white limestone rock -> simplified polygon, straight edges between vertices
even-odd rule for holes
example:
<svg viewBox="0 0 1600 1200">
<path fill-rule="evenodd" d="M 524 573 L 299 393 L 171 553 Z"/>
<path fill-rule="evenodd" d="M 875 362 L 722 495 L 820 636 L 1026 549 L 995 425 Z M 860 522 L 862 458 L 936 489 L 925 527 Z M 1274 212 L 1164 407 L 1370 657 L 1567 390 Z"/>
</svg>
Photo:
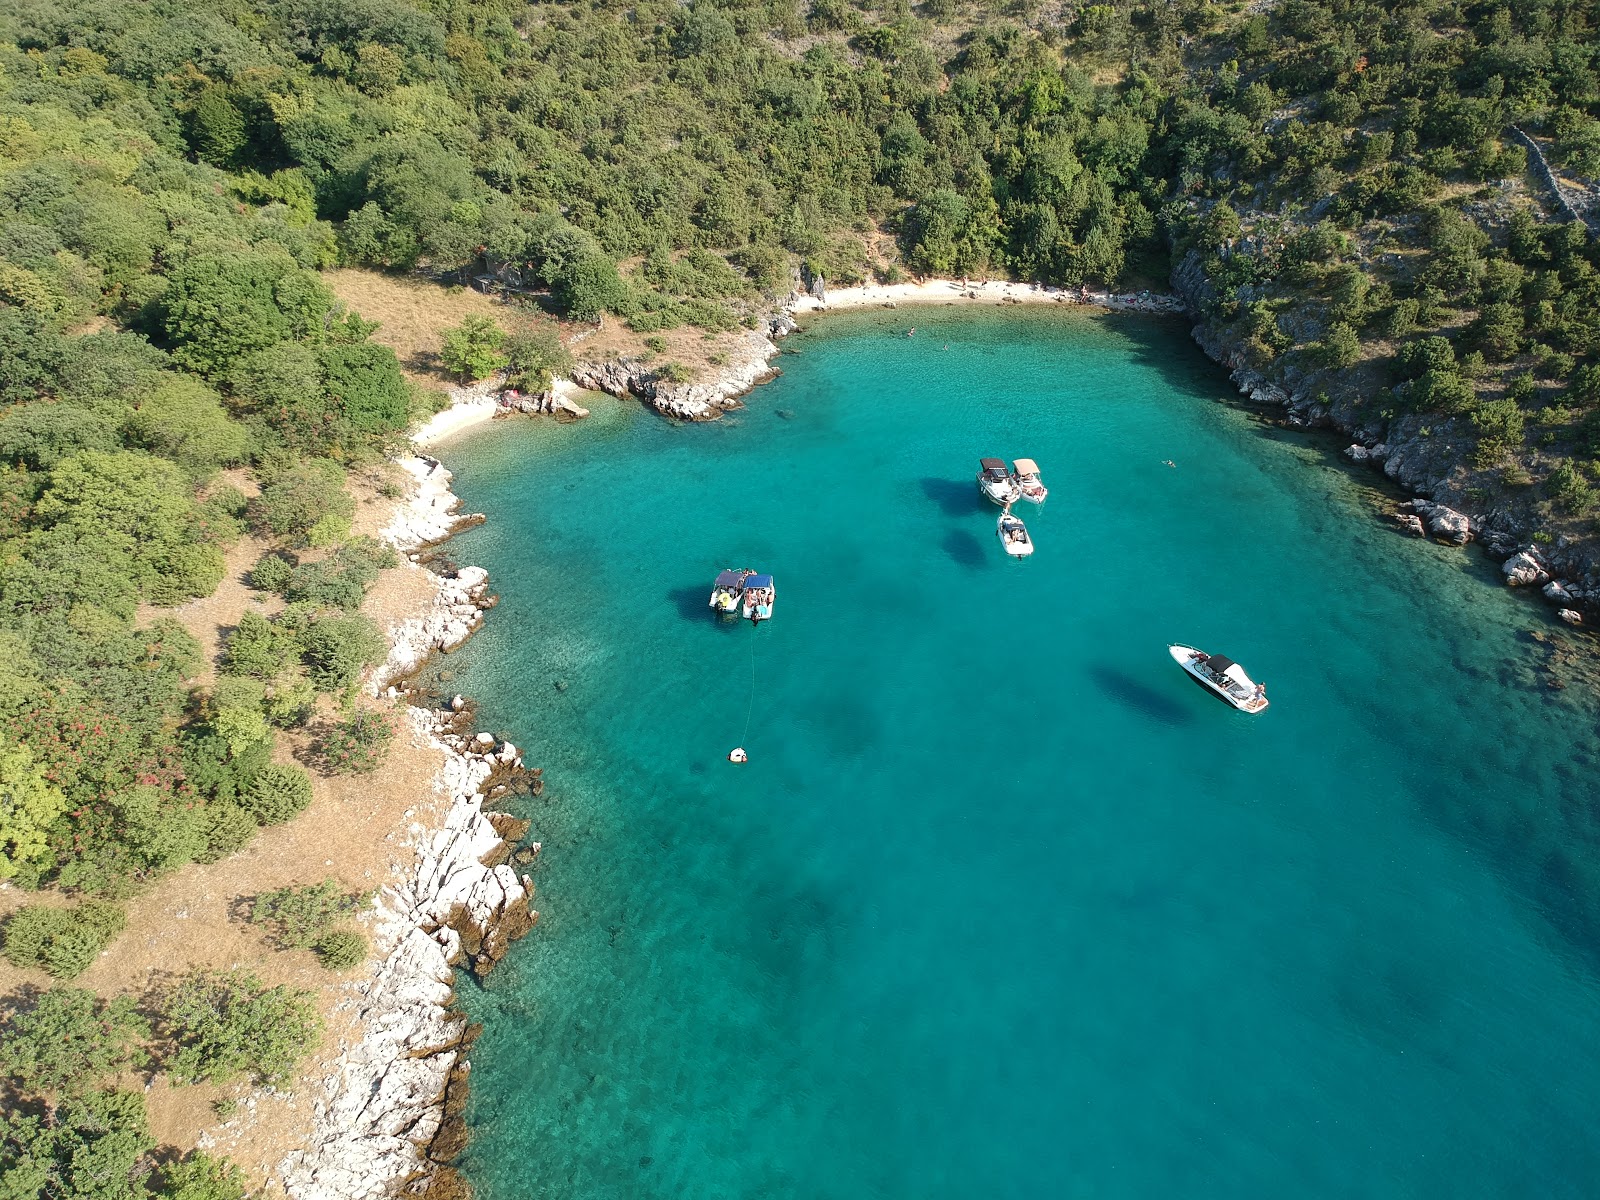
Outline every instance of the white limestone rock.
<svg viewBox="0 0 1600 1200">
<path fill-rule="evenodd" d="M 1548 581 L 1550 577 L 1539 560 L 1531 552 L 1523 551 L 1506 560 L 1501 567 L 1509 586 L 1526 586 L 1541 585 Z"/>
</svg>

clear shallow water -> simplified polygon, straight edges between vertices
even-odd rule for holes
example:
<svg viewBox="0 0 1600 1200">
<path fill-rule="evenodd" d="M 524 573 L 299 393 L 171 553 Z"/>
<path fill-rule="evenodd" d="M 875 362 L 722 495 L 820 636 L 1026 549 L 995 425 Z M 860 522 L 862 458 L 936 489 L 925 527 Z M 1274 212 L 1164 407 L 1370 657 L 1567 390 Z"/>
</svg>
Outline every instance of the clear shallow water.
<svg viewBox="0 0 1600 1200">
<path fill-rule="evenodd" d="M 459 540 L 458 557 L 488 566 L 502 600 L 483 632 L 445 666 L 546 773 L 546 795 L 527 809 L 540 839 L 538 929 L 465 1004 L 488 1027 L 476 1051 L 467 1172 L 485 1200 L 533 1197 L 1582 1196 L 1600 1179 L 1600 1010 L 1595 718 L 1575 694 L 1540 689 L 1528 630 L 1549 628 L 1544 610 L 1481 582 L 1486 570 L 1463 552 L 1402 541 L 1366 516 L 1326 454 L 1213 402 L 1228 386 L 1175 325 L 1072 314 L 926 311 L 837 317 L 800 337 L 748 411 L 713 425 L 681 428 L 606 400 L 583 425 L 501 424 L 468 434 L 445 453 L 466 503 L 491 519 Z M 1037 457 L 1053 493 L 1042 511 L 1023 507 L 1039 549 L 1025 564 L 1004 559 L 971 481 L 980 454 Z M 1273 707 L 1259 719 L 1236 715 L 1186 681 L 1165 653 L 1169 640 L 1232 654 L 1268 683 Z M 712 575 L 728 564 L 773 570 L 780 597 L 768 626 L 717 625 L 704 606 Z M 743 739 L 753 761 L 736 769 L 723 756 Z M 756 715 L 743 736 L 754 661 Z"/>
</svg>

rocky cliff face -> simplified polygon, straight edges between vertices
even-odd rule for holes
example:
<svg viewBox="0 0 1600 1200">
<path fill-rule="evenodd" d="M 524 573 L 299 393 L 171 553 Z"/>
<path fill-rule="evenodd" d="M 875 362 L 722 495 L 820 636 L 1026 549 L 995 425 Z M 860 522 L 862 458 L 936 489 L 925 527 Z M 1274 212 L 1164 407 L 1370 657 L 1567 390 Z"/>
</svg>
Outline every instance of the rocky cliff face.
<svg viewBox="0 0 1600 1200">
<path fill-rule="evenodd" d="M 1471 462 L 1477 438 L 1457 419 L 1408 414 L 1387 421 L 1365 403 L 1383 383 L 1374 370 L 1334 373 L 1279 359 L 1258 367 L 1240 332 L 1212 315 L 1217 297 L 1197 252 L 1191 251 L 1175 264 L 1171 282 L 1194 320 L 1193 337 L 1210 358 L 1227 369 L 1240 392 L 1256 403 L 1281 407 L 1288 425 L 1334 428 L 1356 439 L 1345 453 L 1354 461 L 1374 467 L 1403 487 L 1431 501 L 1395 513 L 1402 530 L 1427 533 L 1459 545 L 1477 539 L 1496 559 L 1524 558 L 1557 587 L 1548 597 L 1570 624 L 1600 621 L 1600 556 L 1593 545 L 1560 539 L 1547 546 L 1532 541 L 1538 525 L 1531 503 L 1508 494 L 1497 473 L 1478 470 Z M 1520 573 L 1508 573 L 1508 583 L 1523 583 Z"/>
</svg>

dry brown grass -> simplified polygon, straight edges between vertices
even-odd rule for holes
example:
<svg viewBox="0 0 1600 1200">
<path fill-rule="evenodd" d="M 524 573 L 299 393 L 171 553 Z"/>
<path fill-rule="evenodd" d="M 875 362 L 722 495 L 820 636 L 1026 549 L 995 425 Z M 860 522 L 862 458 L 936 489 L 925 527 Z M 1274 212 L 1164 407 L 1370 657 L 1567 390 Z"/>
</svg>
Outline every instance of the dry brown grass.
<svg viewBox="0 0 1600 1200">
<path fill-rule="evenodd" d="M 444 330 L 460 325 L 469 314 L 487 316 L 509 329 L 522 315 L 503 302 L 469 289 L 456 290 L 413 276 L 392 276 L 364 269 L 344 268 L 323 272 L 323 280 L 340 300 L 366 319 L 381 323 L 371 339 L 394 349 L 406 371 L 420 381 L 435 384 L 448 380 L 438 361 Z"/>
</svg>

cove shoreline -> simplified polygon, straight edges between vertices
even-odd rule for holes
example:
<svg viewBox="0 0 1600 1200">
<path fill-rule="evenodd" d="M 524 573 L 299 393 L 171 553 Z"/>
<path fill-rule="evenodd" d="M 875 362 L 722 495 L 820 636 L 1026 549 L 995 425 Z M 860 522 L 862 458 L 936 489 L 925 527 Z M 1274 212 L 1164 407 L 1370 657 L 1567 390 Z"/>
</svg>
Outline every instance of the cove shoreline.
<svg viewBox="0 0 1600 1200">
<path fill-rule="evenodd" d="M 466 965 L 483 974 L 538 921 L 531 878 L 514 870 L 537 856 L 539 842 L 526 844 L 530 824 L 485 806 L 523 785 L 543 786 L 513 744 L 474 730 L 472 704 L 459 695 L 445 708 L 422 706 L 409 683 L 434 654 L 454 651 L 478 629 L 493 601 L 485 569 L 468 565 L 437 572 L 431 602 L 390 629 L 390 654 L 368 684 L 369 693 L 405 705 L 406 719 L 421 739 L 447 756 L 432 785 L 451 800 L 441 825 L 416 835 L 416 862 L 408 882 L 381 894 L 376 904 L 380 965 L 372 983 L 360 989 L 362 1041 L 342 1053 L 323 1082 L 310 1144 L 285 1159 L 280 1172 L 286 1191 L 299 1200 L 374 1200 L 399 1190 L 440 1200 L 471 1192 L 451 1164 L 466 1146 L 465 1101 L 475 1031 L 454 1004 L 455 971 Z M 554 387 L 568 401 L 577 387 L 638 399 L 675 420 L 708 421 L 741 406 L 740 398 L 771 378 L 779 340 L 800 328 L 797 317 L 866 309 L 963 304 L 1073 304 L 1113 311 L 1190 316 L 1195 342 L 1230 374 L 1241 394 L 1259 404 L 1286 407 L 1288 425 L 1333 425 L 1334 421 L 1305 419 L 1290 397 L 1207 333 L 1192 307 L 1179 296 L 1099 293 L 1002 282 L 943 281 L 838 289 L 822 296 L 792 295 L 745 339 L 749 356 L 728 364 L 709 381 L 687 385 L 658 382 L 638 359 L 580 364 Z M 462 514 L 444 464 L 423 452 L 480 423 L 519 411 L 501 402 L 495 380 L 452 390 L 453 403 L 412 434 L 414 453 L 397 460 L 413 482 L 383 536 L 405 554 L 407 568 L 429 570 L 429 556 L 457 532 L 484 520 L 482 514 Z M 1441 540 L 1464 545 L 1482 523 L 1443 505 L 1418 503 L 1417 516 Z"/>
</svg>

